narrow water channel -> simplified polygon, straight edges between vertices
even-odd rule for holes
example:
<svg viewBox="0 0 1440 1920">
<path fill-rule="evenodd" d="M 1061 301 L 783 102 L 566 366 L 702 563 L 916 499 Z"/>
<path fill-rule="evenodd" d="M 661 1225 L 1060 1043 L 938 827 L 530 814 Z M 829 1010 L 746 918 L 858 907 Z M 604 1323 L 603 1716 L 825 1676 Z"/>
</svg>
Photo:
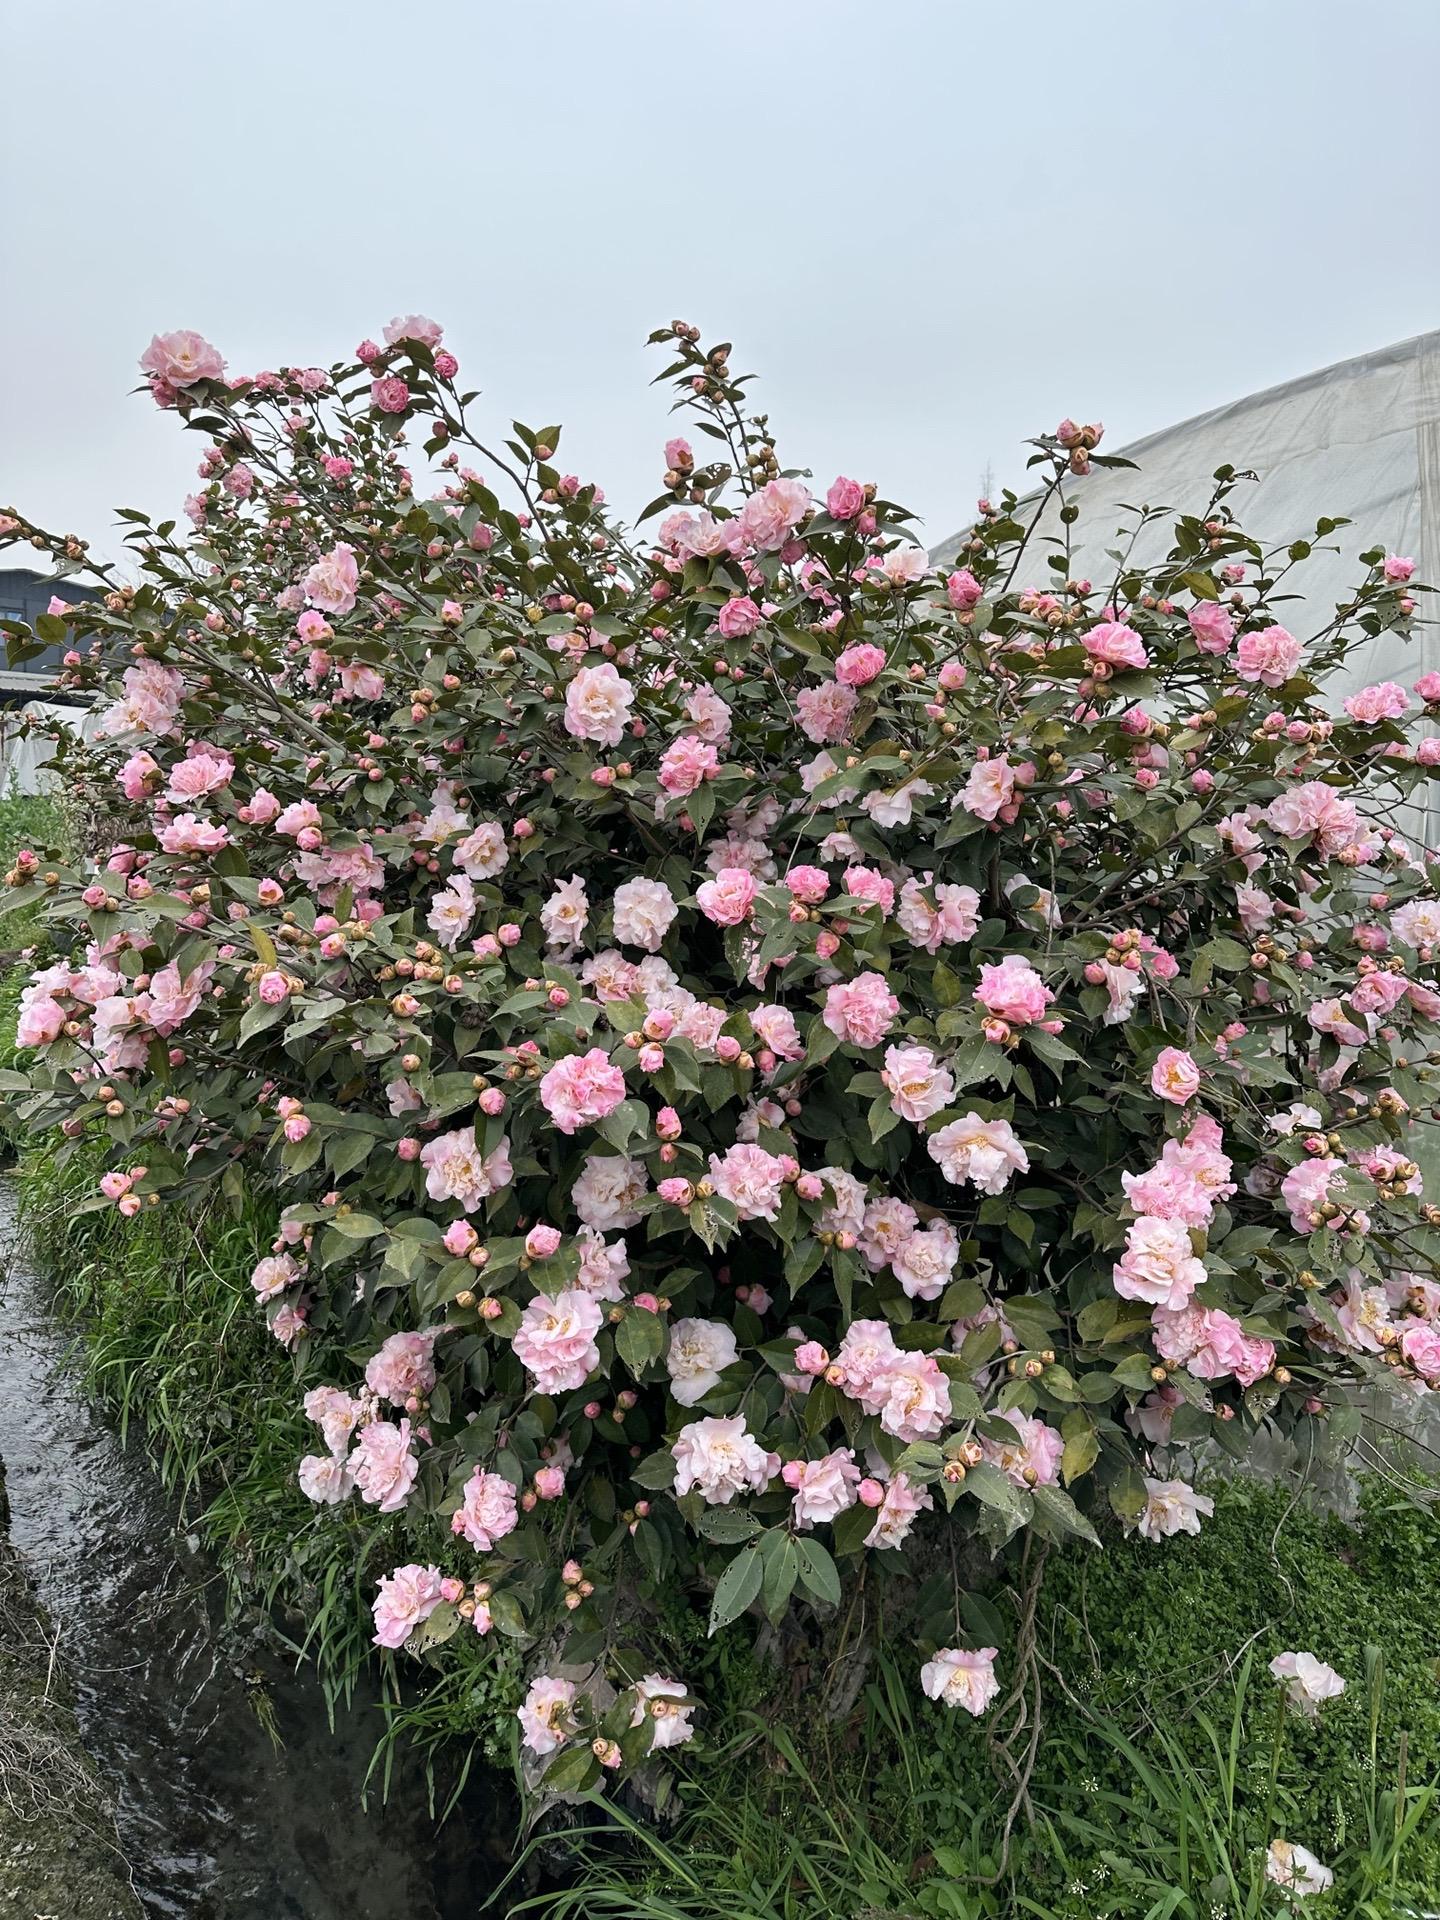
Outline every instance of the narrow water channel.
<svg viewBox="0 0 1440 1920">
<path fill-rule="evenodd" d="M 471 1920 L 498 1879 L 472 1812 L 435 1833 L 417 1779 L 387 1805 L 359 1802 L 379 1717 L 367 1702 L 331 1730 L 318 1686 L 273 1657 L 237 1645 L 221 1629 L 206 1596 L 209 1568 L 175 1528 L 174 1507 L 137 1446 L 123 1447 L 105 1417 L 86 1403 L 66 1362 L 68 1338 L 50 1317 L 45 1286 L 28 1264 L 17 1230 L 13 1181 L 0 1175 L 0 1445 L 12 1509 L 12 1538 L 58 1631 L 87 1745 L 117 1795 L 120 1838 L 147 1916 L 176 1920 Z M 254 1710 L 252 1685 L 257 1672 L 274 1711 L 278 1746 Z"/>
</svg>

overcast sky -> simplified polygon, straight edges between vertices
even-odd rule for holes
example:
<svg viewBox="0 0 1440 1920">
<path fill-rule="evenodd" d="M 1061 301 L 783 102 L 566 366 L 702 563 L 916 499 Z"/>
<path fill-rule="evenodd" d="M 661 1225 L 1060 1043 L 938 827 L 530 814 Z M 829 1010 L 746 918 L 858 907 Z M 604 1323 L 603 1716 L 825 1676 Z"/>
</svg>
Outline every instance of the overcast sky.
<svg viewBox="0 0 1440 1920">
<path fill-rule="evenodd" d="M 733 366 L 756 370 L 785 462 L 877 481 L 920 513 L 932 542 L 970 516 L 983 473 L 1022 478 L 1021 439 L 1066 415 L 1105 420 L 1110 447 L 1244 393 L 1440 324 L 1440 159 L 1432 118 L 1440 29 L 1438 0 L 988 0 L 725 0 L 476 0 L 405 7 L 378 0 L 137 0 L 0 0 L 9 81 L 0 110 L 6 298 L 0 302 L 0 499 L 115 553 L 112 505 L 174 513 L 192 481 L 200 442 L 128 389 L 151 332 L 193 326 L 218 343 L 233 371 L 331 361 L 398 311 L 437 317 L 492 422 L 565 423 L 564 462 L 632 512 L 656 492 L 667 417 L 646 332 L 678 316 L 735 343 Z"/>
</svg>

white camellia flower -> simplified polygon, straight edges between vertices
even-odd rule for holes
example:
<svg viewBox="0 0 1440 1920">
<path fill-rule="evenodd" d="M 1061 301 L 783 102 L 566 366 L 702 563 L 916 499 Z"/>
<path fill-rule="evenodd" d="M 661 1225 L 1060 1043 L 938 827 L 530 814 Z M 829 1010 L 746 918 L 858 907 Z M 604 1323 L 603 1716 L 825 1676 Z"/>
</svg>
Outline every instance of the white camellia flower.
<svg viewBox="0 0 1440 1920">
<path fill-rule="evenodd" d="M 675 1493 L 677 1497 L 697 1488 L 707 1504 L 726 1505 L 740 1492 L 762 1492 L 779 1467 L 778 1456 L 763 1449 L 747 1429 L 742 1414 L 723 1418 L 707 1417 L 682 1428 L 671 1450 L 676 1463 Z"/>
<path fill-rule="evenodd" d="M 1280 1839 L 1272 1841 L 1267 1853 L 1266 1878 L 1292 1894 L 1302 1897 L 1329 1889 L 1335 1880 L 1333 1870 L 1323 1865 L 1316 1856 L 1303 1846 Z"/>
<path fill-rule="evenodd" d="M 672 1395 L 681 1406 L 692 1407 L 719 1383 L 721 1372 L 738 1359 L 738 1347 L 734 1331 L 723 1322 L 696 1318 L 677 1319 L 672 1328 L 666 1362 L 670 1374 Z"/>
<path fill-rule="evenodd" d="M 971 1651 L 949 1648 L 942 1649 L 920 1669 L 922 1687 L 927 1696 L 950 1707 L 961 1706 L 973 1716 L 980 1716 L 1000 1691 L 993 1665 L 998 1649 L 991 1647 Z"/>
<path fill-rule="evenodd" d="M 1199 1535 L 1201 1517 L 1214 1515 L 1214 1502 L 1210 1497 L 1198 1494 L 1188 1484 L 1178 1480 L 1163 1481 L 1146 1476 L 1144 1483 L 1147 1498 L 1145 1506 L 1134 1525 L 1142 1538 L 1154 1542 L 1182 1532 L 1193 1535 Z"/>
<path fill-rule="evenodd" d="M 1308 1652 L 1287 1651 L 1277 1656 L 1269 1664 L 1269 1670 L 1284 1686 L 1288 1703 L 1298 1711 L 1313 1717 L 1325 1701 L 1339 1696 L 1345 1689 L 1345 1681 L 1333 1668 Z"/>
</svg>

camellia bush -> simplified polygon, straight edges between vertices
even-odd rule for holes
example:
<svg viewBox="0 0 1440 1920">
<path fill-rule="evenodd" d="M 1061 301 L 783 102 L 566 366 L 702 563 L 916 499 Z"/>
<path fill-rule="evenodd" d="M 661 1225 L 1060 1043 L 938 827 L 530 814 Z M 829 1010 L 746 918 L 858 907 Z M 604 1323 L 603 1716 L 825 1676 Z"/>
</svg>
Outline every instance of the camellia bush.
<svg viewBox="0 0 1440 1920">
<path fill-rule="evenodd" d="M 1282 624 L 1305 558 L 1340 522 L 1271 551 L 1241 530 L 1226 468 L 1155 567 L 1133 561 L 1138 509 L 1092 581 L 1068 549 L 1101 429 L 1069 422 L 1034 443 L 1035 495 L 982 503 L 954 567 L 937 569 L 875 487 L 786 469 L 725 348 L 678 322 L 654 335 L 697 442 L 667 442 L 660 493 L 631 532 L 559 460 L 559 429 L 520 427 L 492 448 L 436 323 L 407 316 L 344 365 L 236 377 L 198 335 L 160 335 L 141 360 L 155 399 L 204 443 L 186 530 L 130 511 L 131 575 L 97 566 L 103 596 L 8 628 L 12 660 L 63 642 L 66 680 L 100 702 L 100 739 L 64 765 L 109 842 L 85 871 L 21 855 L 3 903 L 40 910 L 62 956 L 34 972 L 4 1093 L 21 1124 L 108 1148 L 98 1205 L 132 1215 L 209 1187 L 274 1189 L 282 1228 L 252 1283 L 315 1429 L 300 1485 L 410 1545 L 373 1599 L 377 1644 L 434 1662 L 476 1657 L 499 1633 L 534 1649 L 523 1741 L 572 1790 L 691 1735 L 693 1700 L 646 1652 L 646 1594 L 693 1589 L 716 1629 L 748 1609 L 839 1608 L 860 1582 L 954 1535 L 1093 1539 L 1107 1510 L 1149 1540 L 1200 1527 L 1211 1503 L 1172 1471 L 1179 1450 L 1245 1454 L 1261 1431 L 1342 1437 L 1377 1378 L 1421 1392 L 1440 1381 L 1440 1212 L 1425 1203 L 1412 1129 L 1432 1117 L 1440 941 L 1437 869 L 1410 837 L 1440 753 L 1414 726 L 1440 707 L 1440 676 L 1325 697 L 1349 651 L 1412 621 L 1419 591 L 1408 558 L 1362 553 L 1354 595 L 1302 639 Z M 957 1592 L 946 1629 L 917 1649 L 926 1692 L 979 1714 L 1000 1688 L 1007 1660 Z M 44 534 L 12 508 L 0 531 L 78 573 L 85 543 Z"/>
</svg>

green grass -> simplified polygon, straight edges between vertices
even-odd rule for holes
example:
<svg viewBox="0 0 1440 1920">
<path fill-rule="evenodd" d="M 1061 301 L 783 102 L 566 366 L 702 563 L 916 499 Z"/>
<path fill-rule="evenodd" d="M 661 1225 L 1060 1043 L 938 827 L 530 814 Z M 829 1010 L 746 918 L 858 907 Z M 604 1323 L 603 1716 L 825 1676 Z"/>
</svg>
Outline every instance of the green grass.
<svg viewBox="0 0 1440 1920">
<path fill-rule="evenodd" d="M 14 792 L 0 800 L 0 876 L 11 868 L 18 853 L 27 848 L 44 856 L 47 851 L 65 859 L 72 850 L 72 830 L 60 801 L 47 795 L 22 796 Z M 0 914 L 0 954 L 24 949 L 43 941 L 44 931 L 37 909 L 33 907 Z"/>
</svg>

